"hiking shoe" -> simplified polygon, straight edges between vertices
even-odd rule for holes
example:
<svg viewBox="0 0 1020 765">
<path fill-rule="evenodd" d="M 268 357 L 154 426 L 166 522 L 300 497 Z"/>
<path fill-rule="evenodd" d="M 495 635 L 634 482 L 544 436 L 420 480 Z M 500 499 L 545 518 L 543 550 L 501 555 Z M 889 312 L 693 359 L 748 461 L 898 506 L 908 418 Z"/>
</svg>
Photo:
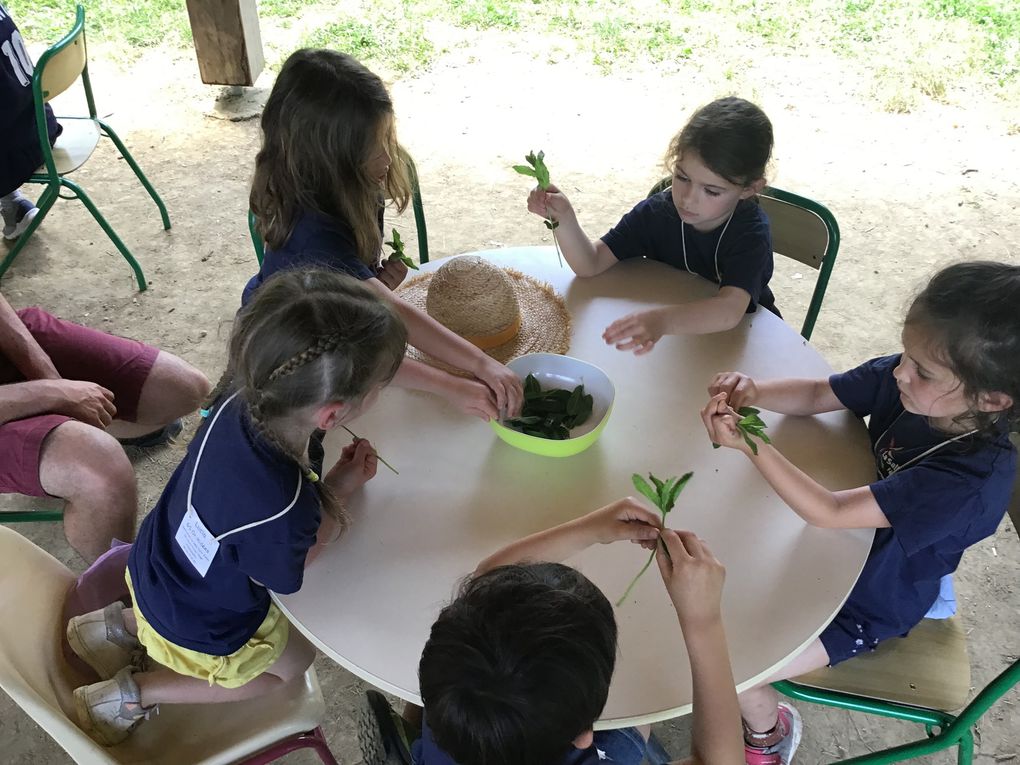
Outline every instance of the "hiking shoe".
<svg viewBox="0 0 1020 765">
<path fill-rule="evenodd" d="M 3 231 L 3 237 L 7 240 L 14 240 L 18 238 L 26 231 L 34 217 L 39 213 L 38 209 L 31 200 L 20 194 L 10 201 L 6 200 L 0 207 L 4 224 Z"/>
<path fill-rule="evenodd" d="M 67 623 L 66 636 L 72 651 L 92 668 L 102 680 L 109 680 L 126 666 L 137 666 L 142 649 L 137 639 L 126 631 L 123 616 L 123 603 L 114 602 L 102 609 L 74 617 Z"/>
<path fill-rule="evenodd" d="M 411 765 L 409 730 L 410 724 L 405 721 L 395 712 L 382 694 L 373 690 L 368 690 L 357 720 L 357 733 L 362 759 L 365 765 L 385 765 L 391 753 L 404 765 Z"/>
<path fill-rule="evenodd" d="M 752 733 L 745 725 L 745 759 L 746 765 L 790 765 L 794 754 L 799 745 L 802 734 L 802 724 L 800 716 L 795 708 L 784 702 L 780 702 L 776 730 L 782 737 L 779 741 L 767 746 L 759 747 L 748 743 L 748 738 L 758 735 L 765 735 Z"/>
<path fill-rule="evenodd" d="M 118 439 L 122 446 L 129 446 L 137 448 L 148 448 L 163 445 L 168 443 L 182 432 L 183 426 L 181 419 L 177 419 L 158 430 L 136 437 L 130 438 Z"/>
<path fill-rule="evenodd" d="M 147 718 L 152 708 L 146 709 L 141 706 L 139 688 L 132 676 L 132 667 L 124 667 L 111 679 L 76 689 L 73 694 L 74 705 L 79 725 L 92 739 L 104 746 L 114 746 L 126 740 L 141 721 Z"/>
</svg>

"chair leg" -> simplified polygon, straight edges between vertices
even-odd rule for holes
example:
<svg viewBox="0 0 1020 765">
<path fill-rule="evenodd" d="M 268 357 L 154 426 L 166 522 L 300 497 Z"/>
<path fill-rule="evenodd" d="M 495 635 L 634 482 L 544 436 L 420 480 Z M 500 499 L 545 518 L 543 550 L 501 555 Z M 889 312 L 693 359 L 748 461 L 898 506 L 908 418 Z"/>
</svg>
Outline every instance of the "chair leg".
<svg viewBox="0 0 1020 765">
<path fill-rule="evenodd" d="M 36 204 L 38 211 L 26 230 L 16 241 L 13 247 L 0 264 L 0 278 L 4 274 L 38 227 L 59 195 L 59 185 L 55 183 L 46 187 Z"/>
<path fill-rule="evenodd" d="M 171 225 L 167 210 L 163 201 L 135 161 L 133 157 L 111 127 L 101 120 L 97 120 L 104 132 L 113 142 L 118 150 L 127 162 L 159 209 L 165 231 L 170 229 Z"/>
<path fill-rule="evenodd" d="M 971 765 L 973 758 L 973 748 L 974 744 L 973 735 L 973 729 L 968 728 L 958 743 L 958 765 Z"/>
<path fill-rule="evenodd" d="M 115 232 L 83 189 L 76 183 L 66 178 L 61 178 L 61 184 L 72 190 L 77 196 L 96 220 L 132 268 L 140 291 L 146 291 L 147 285 L 144 274 L 139 264 Z"/>
<path fill-rule="evenodd" d="M 298 749 L 309 748 L 313 749 L 324 765 L 339 765 L 329 748 L 321 728 L 317 728 L 311 731 L 294 735 L 269 747 L 254 755 L 241 761 L 238 765 L 266 765 Z"/>
</svg>

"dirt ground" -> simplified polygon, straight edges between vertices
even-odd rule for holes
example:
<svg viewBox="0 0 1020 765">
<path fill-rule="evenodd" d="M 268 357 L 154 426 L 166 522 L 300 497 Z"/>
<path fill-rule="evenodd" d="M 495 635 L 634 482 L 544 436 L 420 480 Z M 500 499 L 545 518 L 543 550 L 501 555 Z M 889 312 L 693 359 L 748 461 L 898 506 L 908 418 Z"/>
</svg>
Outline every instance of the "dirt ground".
<svg viewBox="0 0 1020 765">
<path fill-rule="evenodd" d="M 545 149 L 554 180 L 570 195 L 589 234 L 599 237 L 663 175 L 659 161 L 668 141 L 693 108 L 718 95 L 734 93 L 757 99 L 776 125 L 774 185 L 823 201 L 839 219 L 843 241 L 813 342 L 836 369 L 898 349 L 899 320 L 911 295 L 936 267 L 960 259 L 990 258 L 1020 263 L 1020 137 L 1015 113 L 978 93 L 958 106 L 928 102 L 910 114 L 884 114 L 867 95 L 866 76 L 844 61 L 816 51 L 810 57 L 753 55 L 733 79 L 704 62 L 605 75 L 578 61 L 554 63 L 507 38 L 504 45 L 467 46 L 447 54 L 429 71 L 393 84 L 401 138 L 418 162 L 433 258 L 478 249 L 549 241 L 539 220 L 525 211 L 527 183 L 509 169 L 530 149 Z M 162 232 L 156 210 L 108 145 L 77 176 L 133 250 L 151 282 L 148 292 L 137 293 L 129 268 L 80 204 L 60 202 L 2 282 L 3 293 L 17 307 L 38 304 L 68 319 L 150 342 L 183 357 L 215 378 L 222 370 L 227 323 L 256 264 L 246 229 L 247 186 L 259 140 L 257 120 L 249 119 L 271 83 L 266 76 L 238 99 L 200 83 L 191 55 L 158 51 L 123 69 L 90 50 L 97 100 L 168 204 L 174 228 Z M 967 554 L 956 580 L 972 658 L 974 686 L 981 687 L 1020 653 L 1020 542 L 1007 520 L 996 535 Z M 854 714 L 804 707 L 806 733 L 797 761 L 810 764 L 837 760 L 921 735 L 918 728 Z M 64 763 L 68 757 L 5 696 L 0 699 L 0 763 Z M 364 685 L 326 659 L 317 664 L 330 707 L 329 740 L 343 763 L 361 762 L 353 744 L 351 712 Z M 1020 692 L 1014 690 L 980 723 L 978 762 L 1007 763 L 1020 759 Z M 798 264 L 779 263 L 773 287 L 784 313 L 799 326 L 814 275 Z M 165 450 L 136 456 L 141 515 L 152 506 L 180 454 Z M 55 525 L 25 524 L 16 528 L 77 570 L 82 567 Z M 678 753 L 687 744 L 687 719 L 656 726 L 660 736 Z M 46 503 L 3 496 L 0 510 L 40 507 Z M 395 221 L 407 241 L 415 239 L 413 221 L 408 214 Z M 74 100 L 63 97 L 56 111 L 70 113 Z M 294 754 L 286 762 L 311 762 Z M 929 761 L 950 762 L 948 754 Z"/>
</svg>

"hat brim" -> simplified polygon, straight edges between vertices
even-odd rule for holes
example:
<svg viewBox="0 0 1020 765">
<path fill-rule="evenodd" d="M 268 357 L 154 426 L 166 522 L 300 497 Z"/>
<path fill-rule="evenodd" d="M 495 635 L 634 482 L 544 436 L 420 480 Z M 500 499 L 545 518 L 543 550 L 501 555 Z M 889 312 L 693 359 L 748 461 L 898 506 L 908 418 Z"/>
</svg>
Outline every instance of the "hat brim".
<svg viewBox="0 0 1020 765">
<path fill-rule="evenodd" d="M 514 269 L 502 268 L 508 276 L 518 301 L 522 326 L 516 337 L 506 343 L 484 351 L 487 355 L 504 364 L 515 358 L 530 353 L 542 352 L 564 354 L 569 350 L 571 338 L 571 318 L 563 298 L 548 284 Z M 420 310 L 426 311 L 426 298 L 433 273 L 427 273 L 409 280 L 396 292 L 399 296 Z M 407 357 L 450 371 L 460 371 L 408 345 Z"/>
</svg>

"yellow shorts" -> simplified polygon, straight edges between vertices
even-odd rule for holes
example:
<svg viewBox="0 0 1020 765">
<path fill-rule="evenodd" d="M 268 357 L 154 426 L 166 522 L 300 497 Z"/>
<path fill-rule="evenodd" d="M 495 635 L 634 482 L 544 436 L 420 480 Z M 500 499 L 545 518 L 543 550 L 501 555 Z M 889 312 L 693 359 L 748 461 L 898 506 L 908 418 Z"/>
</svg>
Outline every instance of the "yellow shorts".
<svg viewBox="0 0 1020 765">
<path fill-rule="evenodd" d="M 206 654 L 179 646 L 165 639 L 146 621 L 139 608 L 133 608 L 137 626 L 137 638 L 148 654 L 149 658 L 181 675 L 207 680 L 210 686 L 215 685 L 227 688 L 235 688 L 243 685 L 265 672 L 282 654 L 288 641 L 289 623 L 274 603 L 270 603 L 267 615 L 255 634 L 240 648 L 232 654 L 221 656 Z M 133 603 L 135 599 L 129 571 L 126 574 L 126 581 Z"/>
</svg>

